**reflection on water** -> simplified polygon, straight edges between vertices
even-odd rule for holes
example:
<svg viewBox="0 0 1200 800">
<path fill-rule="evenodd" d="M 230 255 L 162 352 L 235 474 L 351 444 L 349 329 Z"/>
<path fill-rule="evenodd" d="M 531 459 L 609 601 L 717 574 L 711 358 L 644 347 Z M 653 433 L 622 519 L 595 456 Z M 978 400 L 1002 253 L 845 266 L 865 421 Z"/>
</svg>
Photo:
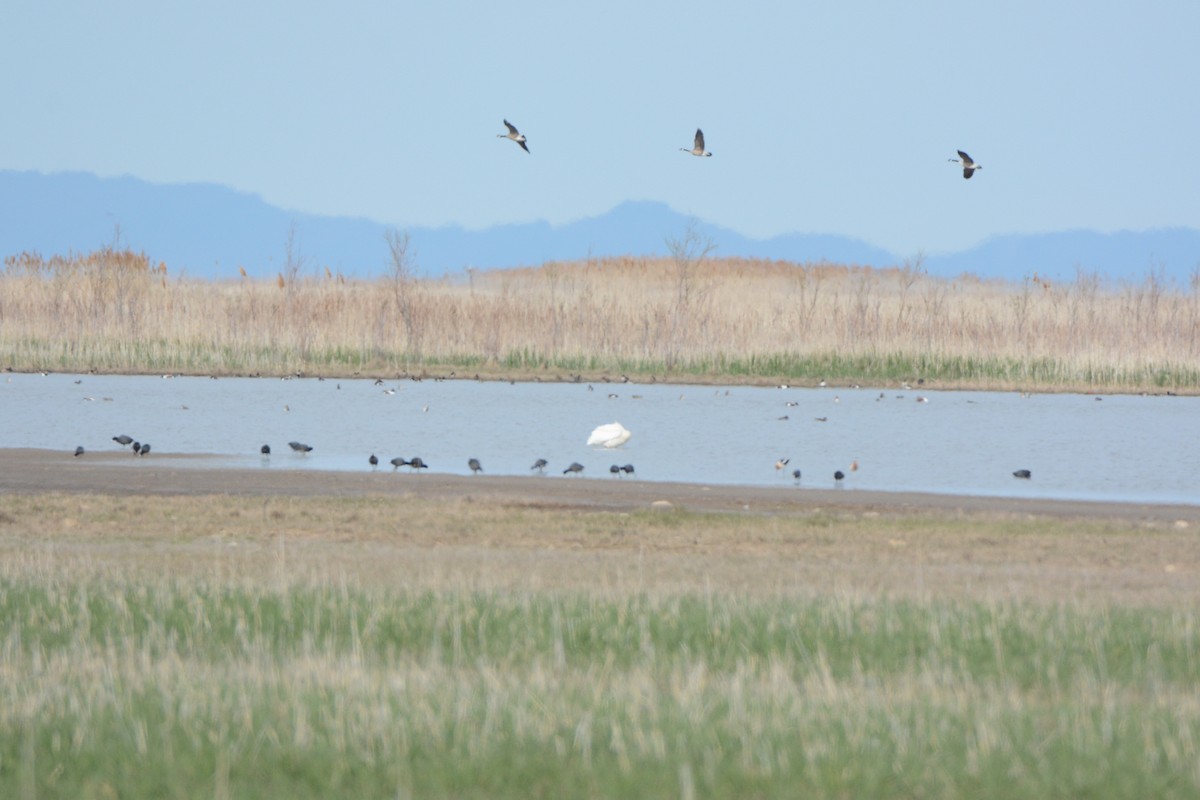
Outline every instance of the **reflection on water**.
<svg viewBox="0 0 1200 800">
<path fill-rule="evenodd" d="M 468 459 L 477 458 L 484 474 L 531 475 L 536 479 L 656 480 L 722 484 L 831 487 L 835 469 L 845 472 L 844 489 L 1162 502 L 1200 503 L 1200 398 L 1067 395 L 832 388 L 810 389 L 621 384 L 559 384 L 452 381 L 330 380 L 9 374 L 0 385 L 4 425 L 0 446 L 120 451 L 113 437 L 124 433 L 153 445 L 152 455 L 128 463 L 138 469 L 174 454 L 218 454 L 196 466 L 260 466 L 265 469 L 371 470 L 367 457 L 376 453 L 382 469 L 391 470 L 390 459 L 421 457 L 431 472 L 471 475 Z M 594 427 L 616 421 L 632 432 L 632 439 L 614 451 L 585 445 Z M 634 478 L 609 474 L 612 464 L 636 466 Z M 561 475 L 573 461 L 585 466 L 581 477 Z M 539 457 L 548 460 L 545 479 L 530 469 Z M 310 454 L 292 452 L 289 440 L 312 445 Z M 1012 477 L 1017 469 L 1030 469 L 1030 481 Z M 259 455 L 263 443 L 272 446 L 269 458 Z M 790 474 L 802 470 L 798 485 Z"/>
</svg>

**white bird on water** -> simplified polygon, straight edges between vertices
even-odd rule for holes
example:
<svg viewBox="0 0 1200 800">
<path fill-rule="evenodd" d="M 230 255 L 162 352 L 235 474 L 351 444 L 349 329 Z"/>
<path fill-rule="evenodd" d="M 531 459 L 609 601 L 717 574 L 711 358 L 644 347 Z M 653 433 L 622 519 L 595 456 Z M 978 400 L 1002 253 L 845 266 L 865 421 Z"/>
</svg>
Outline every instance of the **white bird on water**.
<svg viewBox="0 0 1200 800">
<path fill-rule="evenodd" d="M 621 446 L 631 438 L 632 433 L 617 422 L 599 426 L 593 430 L 587 441 L 588 446 L 598 445 L 607 448 L 613 448 Z"/>
<path fill-rule="evenodd" d="M 964 179 L 970 179 L 976 170 L 981 169 L 982 165 L 977 164 L 966 152 L 959 150 L 957 151 L 959 158 L 955 158 L 947 159 L 952 162 L 961 163 L 963 170 L 963 175 Z"/>
</svg>

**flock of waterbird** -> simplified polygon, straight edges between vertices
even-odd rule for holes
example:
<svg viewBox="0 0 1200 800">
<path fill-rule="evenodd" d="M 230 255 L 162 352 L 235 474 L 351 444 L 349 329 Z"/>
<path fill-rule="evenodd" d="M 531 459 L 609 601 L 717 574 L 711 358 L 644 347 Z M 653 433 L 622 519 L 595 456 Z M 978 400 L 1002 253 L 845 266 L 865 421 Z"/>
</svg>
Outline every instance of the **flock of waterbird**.
<svg viewBox="0 0 1200 800">
<path fill-rule="evenodd" d="M 587 446 L 612 449 L 621 447 L 631 439 L 633 433 L 615 421 L 595 427 L 586 441 Z M 394 471 L 406 466 L 414 473 L 429 469 L 430 465 L 418 455 L 411 458 L 395 457 L 388 460 Z M 151 444 L 139 442 L 127 434 L 119 434 L 111 439 L 123 448 L 130 446 L 134 455 L 145 456 L 151 452 Z M 613 477 L 632 476 L 636 473 L 634 466 L 629 463 L 622 465 L 613 463 L 608 471 Z M 287 443 L 293 454 L 306 455 L 314 450 L 313 445 L 294 440 Z M 563 475 L 582 475 L 585 468 L 580 462 L 573 462 L 561 471 Z M 479 458 L 472 457 L 467 460 L 467 467 L 474 476 L 485 471 Z M 549 463 L 545 458 L 537 458 L 529 470 L 544 475 Z M 773 464 L 776 471 L 786 475 L 791 458 L 781 457 Z M 834 486 L 840 488 L 847 475 L 839 469 L 833 472 Z M 1020 479 L 1032 479 L 1030 469 L 1019 469 L 1012 472 L 1013 477 Z M 368 463 L 372 470 L 376 470 L 381 462 L 376 454 L 370 453 Z M 260 448 L 260 454 L 264 459 L 269 458 L 272 452 L 270 444 L 263 444 Z M 802 469 L 794 468 L 789 473 L 798 485 L 802 478 Z M 74 452 L 75 458 L 84 455 L 85 448 L 79 445 Z M 859 465 L 856 459 L 847 468 L 852 472 L 858 471 Z M 917 402 L 928 402 L 924 396 L 919 396 Z M 825 421 L 824 417 L 816 417 L 817 421 Z M 788 403 L 789 407 L 796 405 L 793 401 Z"/>
<path fill-rule="evenodd" d="M 587 445 L 609 448 L 619 447 L 627 442 L 632 437 L 632 433 L 618 422 L 614 422 L 596 427 L 587 440 Z M 409 467 L 411 473 L 431 468 L 421 457 L 417 456 L 410 459 L 399 457 L 391 458 L 389 462 L 395 471 L 404 466 Z M 635 472 L 634 466 L 628 463 L 623 465 L 613 464 L 608 471 L 615 477 L 632 476 Z M 314 449 L 311 445 L 297 441 L 291 441 L 287 444 L 293 452 L 305 455 Z M 479 458 L 468 458 L 467 465 L 473 476 L 485 472 Z M 538 458 L 529 469 L 543 475 L 550 462 L 543 458 Z M 563 475 L 581 475 L 585 468 L 578 462 L 573 462 L 563 471 Z M 373 470 L 378 468 L 380 462 L 377 454 L 373 453 L 368 456 L 368 464 Z M 271 448 L 269 444 L 263 444 L 260 449 L 260 453 L 265 459 L 271 455 Z M 112 438 L 123 445 L 133 441 L 131 437 L 122 435 Z M 80 447 L 75 451 L 76 456 L 82 455 L 84 449 Z M 144 448 L 148 451 L 148 444 Z"/>
<path fill-rule="evenodd" d="M 961 164 L 963 179 L 969 179 L 983 166 L 975 162 L 964 150 L 957 150 L 958 157 L 947 160 Z M 678 149 L 697 157 L 712 157 L 713 153 L 706 149 L 705 138 L 702 129 L 697 128 L 691 148 L 682 147 Z M 519 145 L 526 153 L 530 153 L 527 137 L 505 118 L 503 121 L 508 133 L 497 134 L 497 138 L 505 138 L 513 141 Z"/>
</svg>

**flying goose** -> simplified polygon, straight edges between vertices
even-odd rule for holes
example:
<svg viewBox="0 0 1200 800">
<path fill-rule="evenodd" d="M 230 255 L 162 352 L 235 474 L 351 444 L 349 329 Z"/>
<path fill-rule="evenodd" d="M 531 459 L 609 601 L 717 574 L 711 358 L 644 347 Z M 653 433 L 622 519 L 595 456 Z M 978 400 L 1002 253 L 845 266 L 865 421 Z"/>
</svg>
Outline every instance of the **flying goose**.
<svg viewBox="0 0 1200 800">
<path fill-rule="evenodd" d="M 508 134 L 497 134 L 497 138 L 507 138 L 512 140 L 518 144 L 525 152 L 530 153 L 526 143 L 526 137 L 518 131 L 519 130 L 505 119 L 504 124 L 508 130 Z"/>
<path fill-rule="evenodd" d="M 961 163 L 963 168 L 963 175 L 964 179 L 970 179 L 976 170 L 983 167 L 978 164 L 964 151 L 960 150 L 957 151 L 959 158 L 955 159 L 947 159 L 952 162 Z"/>
<path fill-rule="evenodd" d="M 711 157 L 713 153 L 706 151 L 704 136 L 702 130 L 698 128 L 695 135 L 694 142 L 694 147 L 690 150 L 686 148 L 678 148 L 682 151 L 687 152 L 695 156 L 702 157 Z"/>
</svg>

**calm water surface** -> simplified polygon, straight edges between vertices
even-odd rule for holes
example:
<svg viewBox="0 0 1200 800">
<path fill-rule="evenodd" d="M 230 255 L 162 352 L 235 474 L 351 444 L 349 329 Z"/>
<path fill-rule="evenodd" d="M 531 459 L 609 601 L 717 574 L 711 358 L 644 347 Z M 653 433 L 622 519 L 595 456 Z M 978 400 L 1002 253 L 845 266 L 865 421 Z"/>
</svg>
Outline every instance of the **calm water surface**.
<svg viewBox="0 0 1200 800">
<path fill-rule="evenodd" d="M 185 462 L 199 467 L 236 465 L 276 470 L 368 470 L 367 457 L 421 456 L 434 472 L 469 474 L 467 458 L 479 458 L 487 474 L 526 475 L 537 457 L 549 460 L 548 479 L 568 480 L 560 474 L 572 460 L 585 464 L 584 479 L 611 480 L 609 465 L 633 463 L 638 480 L 797 487 L 790 470 L 803 470 L 798 487 L 832 487 L 834 470 L 847 472 L 846 489 L 1200 504 L 1200 398 L 1068 395 L 831 388 L 809 389 L 620 384 L 557 384 L 456 381 L 403 381 L 224 378 L 10 374 L 0 384 L 1 446 L 119 452 L 111 437 L 123 433 L 153 445 L 149 458 L 129 457 L 128 468 L 145 469 L 173 454 L 214 454 L 219 458 Z M 632 440 L 617 450 L 585 446 L 593 427 L 617 420 L 633 432 Z M 307 442 L 315 449 L 305 457 L 290 452 L 288 440 Z M 1014 479 L 1012 470 L 1031 469 L 1032 481 Z M 264 442 L 273 448 L 269 460 L 258 455 Z M 779 458 L 791 459 L 786 470 L 774 469 Z"/>
</svg>

